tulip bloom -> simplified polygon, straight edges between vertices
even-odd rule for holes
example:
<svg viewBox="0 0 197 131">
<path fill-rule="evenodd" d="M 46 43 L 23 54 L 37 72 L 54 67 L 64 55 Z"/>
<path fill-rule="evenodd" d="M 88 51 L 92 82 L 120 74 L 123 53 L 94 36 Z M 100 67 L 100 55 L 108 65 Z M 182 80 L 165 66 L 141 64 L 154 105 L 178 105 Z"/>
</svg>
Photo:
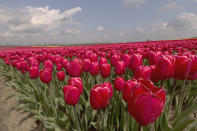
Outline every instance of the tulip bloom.
<svg viewBox="0 0 197 131">
<path fill-rule="evenodd" d="M 58 63 L 60 64 L 57 64 L 56 70 L 59 71 L 62 69 L 62 64 Z"/>
<path fill-rule="evenodd" d="M 27 72 L 29 70 L 29 66 L 27 62 L 26 61 L 22 61 L 24 62 L 21 62 L 21 71 L 23 74 Z"/>
<path fill-rule="evenodd" d="M 35 66 L 31 66 L 33 67 L 30 67 L 29 72 L 30 78 L 33 79 L 40 77 L 39 76 L 39 67 Z"/>
<path fill-rule="evenodd" d="M 129 97 L 128 104 L 128 110 L 130 115 L 141 125 L 146 126 L 149 124 L 153 123 L 161 114 L 164 107 L 166 96 L 166 92 L 161 88 L 155 87 L 154 84 L 149 81 L 146 81 L 142 79 L 143 80 L 139 80 L 136 86 L 132 86 L 131 88 L 132 92 Z"/>
<path fill-rule="evenodd" d="M 92 54 L 91 59 L 90 57 L 91 62 L 98 62 L 98 56 L 96 54 Z"/>
<path fill-rule="evenodd" d="M 148 55 L 149 63 L 151 65 L 156 65 L 158 60 L 158 58 L 162 56 L 161 52 L 156 52 L 150 51 Z"/>
<path fill-rule="evenodd" d="M 101 68 L 102 64 L 107 64 L 108 62 L 106 58 L 101 57 L 99 60 L 99 68 Z"/>
<path fill-rule="evenodd" d="M 82 68 L 82 64 L 80 60 L 76 59 L 73 60 L 73 62 L 72 60 L 68 66 L 67 71 L 68 75 L 70 75 L 72 77 L 79 77 L 82 73 L 83 72 Z"/>
<path fill-rule="evenodd" d="M 68 85 L 73 85 L 79 89 L 79 93 L 82 94 L 83 90 L 83 85 L 82 81 L 80 77 L 76 77 L 74 78 L 70 78 L 68 81 Z"/>
<path fill-rule="evenodd" d="M 128 67 L 130 62 L 130 55 L 128 54 L 124 54 L 121 56 L 121 60 L 124 61 L 126 67 Z"/>
<path fill-rule="evenodd" d="M 62 65 L 66 70 L 67 68 L 67 67 L 69 63 L 70 62 L 66 59 L 65 59 L 63 60 L 62 61 Z"/>
<path fill-rule="evenodd" d="M 109 76 L 111 72 L 111 68 L 110 64 L 102 64 L 100 67 L 100 72 L 101 76 L 105 78 Z"/>
<path fill-rule="evenodd" d="M 118 55 L 113 55 L 111 58 L 111 65 L 114 66 L 115 66 L 118 61 L 120 61 L 120 56 Z"/>
<path fill-rule="evenodd" d="M 82 62 L 83 66 L 83 70 L 86 72 L 88 72 L 90 67 L 91 63 L 90 59 L 83 59 Z"/>
<path fill-rule="evenodd" d="M 186 56 L 180 56 L 176 55 L 175 58 L 175 65 L 174 78 L 176 79 L 183 80 L 187 78 L 189 74 L 191 67 L 191 59 L 190 59 Z"/>
<path fill-rule="evenodd" d="M 52 80 L 52 73 L 51 73 L 49 68 L 47 68 L 40 71 L 40 80 L 44 83 L 49 84 Z"/>
<path fill-rule="evenodd" d="M 46 68 L 50 69 L 51 73 L 53 70 L 53 63 L 49 60 L 45 60 L 43 64 L 44 65 L 44 69 L 48 69 Z"/>
<path fill-rule="evenodd" d="M 151 77 L 151 68 L 148 66 L 139 66 L 139 68 L 138 66 L 134 72 L 134 78 L 137 79 L 142 78 L 146 80 L 149 80 Z"/>
<path fill-rule="evenodd" d="M 8 60 L 4 60 L 4 61 L 6 65 L 10 65 L 10 61 Z"/>
<path fill-rule="evenodd" d="M 57 78 L 59 81 L 63 81 L 65 78 L 65 72 L 64 71 L 60 71 L 56 73 Z"/>
<path fill-rule="evenodd" d="M 155 74 L 156 72 L 159 80 L 163 80 L 168 79 L 173 76 L 174 70 L 174 64 L 175 60 L 174 62 L 174 57 L 166 56 L 161 56 L 163 57 L 159 57 L 157 63 L 155 67 Z"/>
<path fill-rule="evenodd" d="M 115 71 L 117 75 L 121 75 L 125 73 L 126 69 L 125 64 L 123 61 L 119 61 L 117 63 L 116 62 Z"/>
<path fill-rule="evenodd" d="M 191 62 L 191 69 L 187 78 L 189 80 L 193 80 L 197 79 L 197 56 L 196 55 L 192 55 L 190 56 Z"/>
<path fill-rule="evenodd" d="M 113 91 L 112 84 L 108 82 L 106 82 L 101 85 L 104 87 L 105 87 L 109 88 L 110 92 L 109 97 L 111 99 L 113 95 Z"/>
<path fill-rule="evenodd" d="M 137 80 L 135 79 L 131 79 L 127 81 L 126 81 L 122 89 L 122 97 L 124 101 L 128 102 L 129 99 L 131 94 L 133 91 L 133 87 L 137 85 Z"/>
<path fill-rule="evenodd" d="M 11 62 L 12 67 L 16 67 L 17 60 L 14 60 L 12 61 Z"/>
<path fill-rule="evenodd" d="M 78 103 L 80 95 L 79 89 L 73 85 L 66 85 L 68 86 L 63 86 L 64 99 L 66 104 L 74 106 Z"/>
<path fill-rule="evenodd" d="M 156 72 L 155 65 L 151 65 L 153 66 L 150 66 L 151 72 L 151 81 L 156 82 L 158 82 L 160 78 L 159 77 L 159 73 Z"/>
<path fill-rule="evenodd" d="M 121 91 L 124 86 L 125 80 L 124 82 L 124 78 L 120 77 L 117 77 L 114 81 L 114 87 L 117 91 Z"/>
<path fill-rule="evenodd" d="M 142 65 L 142 60 L 143 62 L 142 55 L 138 54 L 134 54 L 132 55 L 131 56 L 129 66 L 129 67 L 132 71 L 136 71 L 135 70 L 137 67 Z"/>
<path fill-rule="evenodd" d="M 16 64 L 16 68 L 17 70 L 21 70 L 22 69 L 22 65 L 21 62 L 17 62 Z"/>
<path fill-rule="evenodd" d="M 109 97 L 110 91 L 111 90 L 107 87 L 103 87 L 99 85 L 97 85 L 91 89 L 90 94 L 90 104 L 93 109 L 97 110 L 105 108 L 109 103 L 110 95 Z"/>
<path fill-rule="evenodd" d="M 99 67 L 98 62 L 92 62 L 89 69 L 91 75 L 97 75 L 99 72 Z"/>
</svg>

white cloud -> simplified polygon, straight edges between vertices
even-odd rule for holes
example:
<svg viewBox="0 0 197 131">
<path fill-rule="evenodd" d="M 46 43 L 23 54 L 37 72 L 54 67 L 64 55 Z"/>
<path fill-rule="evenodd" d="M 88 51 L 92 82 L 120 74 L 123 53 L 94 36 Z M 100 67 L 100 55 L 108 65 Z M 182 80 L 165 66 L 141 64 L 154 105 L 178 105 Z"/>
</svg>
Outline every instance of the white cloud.
<svg viewBox="0 0 197 131">
<path fill-rule="evenodd" d="M 63 12 L 57 9 L 50 9 L 48 6 L 44 7 L 35 7 L 29 6 L 23 9 L 20 9 L 2 8 L 0 12 L 0 30 L 4 30 L 4 32 L 0 32 L 0 36 L 4 38 L 12 37 L 23 38 L 28 38 L 32 37 L 32 39 L 34 35 L 39 34 L 40 36 L 44 36 L 44 34 L 49 34 L 55 30 L 60 30 L 66 29 L 65 33 L 77 34 L 81 31 L 78 29 L 69 29 L 69 26 L 73 24 L 74 23 L 73 18 L 73 16 L 77 13 L 82 11 L 81 7 L 77 7 L 66 10 Z"/>
<path fill-rule="evenodd" d="M 186 38 L 191 38 L 189 37 L 197 36 L 197 14 L 185 12 L 184 12 L 180 14 L 173 19 L 169 21 L 159 22 L 153 24 L 149 27 L 143 28 L 142 27 L 143 31 L 141 31 L 141 28 L 136 29 L 138 32 L 139 34 L 137 35 L 142 37 L 140 38 L 148 38 L 153 40 L 166 39 Z"/>
<path fill-rule="evenodd" d="M 80 33 L 80 30 L 78 29 L 70 28 L 72 29 L 67 29 L 66 31 L 67 33 L 76 34 Z"/>
<path fill-rule="evenodd" d="M 125 0 L 123 4 L 123 6 L 128 7 L 138 7 L 146 2 L 146 0 Z"/>
<path fill-rule="evenodd" d="M 0 35 L 1 36 L 5 38 L 8 38 L 13 37 L 13 34 L 8 31 L 4 32 L 1 34 Z"/>
<path fill-rule="evenodd" d="M 123 31 L 122 33 L 121 31 L 119 35 L 122 37 L 125 37 L 126 35 L 127 34 Z"/>
<path fill-rule="evenodd" d="M 138 27 L 137 29 L 136 27 L 136 31 L 142 33 L 144 33 L 144 29 L 142 27 Z"/>
<path fill-rule="evenodd" d="M 197 2 L 197 0 L 192 0 L 195 2 Z"/>
<path fill-rule="evenodd" d="M 171 1 L 171 2 L 165 5 L 158 10 L 162 12 L 167 11 L 178 10 L 182 10 L 185 8 L 183 6 L 177 5 L 177 3 L 173 1 Z"/>
<path fill-rule="evenodd" d="M 103 26 L 99 26 L 95 29 L 98 31 L 99 31 L 99 32 L 104 30 L 104 27 Z"/>
<path fill-rule="evenodd" d="M 188 31 L 192 33 L 193 32 L 197 33 L 197 14 L 185 12 L 184 12 L 179 15 L 173 20 L 168 23 L 168 27 L 169 26 L 174 28 L 174 30 L 185 32 L 183 31 Z"/>
</svg>

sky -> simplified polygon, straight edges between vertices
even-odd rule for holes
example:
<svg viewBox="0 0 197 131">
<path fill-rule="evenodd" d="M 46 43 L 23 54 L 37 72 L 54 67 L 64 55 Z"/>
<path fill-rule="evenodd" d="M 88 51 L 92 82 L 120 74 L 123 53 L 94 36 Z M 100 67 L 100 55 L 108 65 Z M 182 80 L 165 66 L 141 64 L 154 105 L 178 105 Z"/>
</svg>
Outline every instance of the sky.
<svg viewBox="0 0 197 131">
<path fill-rule="evenodd" d="M 66 44 L 89 43 L 118 42 L 157 40 L 175 39 L 188 38 L 197 36 L 197 0 L 0 0 L 0 45 L 6 45 L 4 44 L 15 45 L 49 44 Z"/>
</svg>

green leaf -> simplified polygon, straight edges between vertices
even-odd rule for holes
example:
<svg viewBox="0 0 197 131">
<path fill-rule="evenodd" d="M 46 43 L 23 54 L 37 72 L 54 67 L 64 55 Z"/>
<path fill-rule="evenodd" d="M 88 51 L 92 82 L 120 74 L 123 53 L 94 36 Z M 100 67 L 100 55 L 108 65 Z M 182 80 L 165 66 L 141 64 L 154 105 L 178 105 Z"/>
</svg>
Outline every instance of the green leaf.
<svg viewBox="0 0 197 131">
<path fill-rule="evenodd" d="M 103 126 L 106 127 L 107 127 L 107 126 L 108 122 L 107 124 L 108 116 L 109 115 L 106 115 L 103 120 Z"/>
<path fill-rule="evenodd" d="M 196 110 L 197 110 L 197 103 L 195 103 L 189 107 L 185 110 L 179 115 L 175 118 L 175 120 L 173 124 L 173 127 L 176 127 L 182 123 L 183 123 L 185 122 L 182 122 L 186 120 L 187 121 L 186 119 L 188 118 L 190 114 Z"/>
<path fill-rule="evenodd" d="M 90 127 L 91 125 L 96 128 L 96 122 L 90 122 Z"/>
<path fill-rule="evenodd" d="M 195 131 L 195 129 L 197 126 L 197 120 L 195 120 L 195 121 L 191 123 L 188 127 L 188 130 L 191 130 L 189 131 L 194 130 Z"/>
<path fill-rule="evenodd" d="M 167 119 L 166 114 L 164 114 L 161 116 L 162 118 L 160 122 L 161 127 L 161 131 L 171 131 L 172 130 L 169 126 L 168 120 Z"/>
<path fill-rule="evenodd" d="M 88 108 L 87 106 L 85 114 L 88 121 L 91 121 L 93 116 L 92 112 L 89 106 Z"/>
<path fill-rule="evenodd" d="M 143 126 L 142 129 L 143 127 L 143 131 L 150 131 L 149 127 L 147 126 Z"/>
<path fill-rule="evenodd" d="M 190 124 L 196 120 L 193 119 L 187 119 L 183 121 L 179 124 L 174 127 L 173 131 L 182 131 L 184 129 Z"/>
<path fill-rule="evenodd" d="M 135 120 L 134 124 L 133 131 L 137 131 L 139 126 L 139 125 Z"/>
<path fill-rule="evenodd" d="M 21 104 L 17 106 L 17 109 L 21 109 L 25 111 L 29 112 L 35 115 L 39 115 L 39 111 L 34 109 L 32 109 L 26 105 L 25 104 Z"/>
</svg>

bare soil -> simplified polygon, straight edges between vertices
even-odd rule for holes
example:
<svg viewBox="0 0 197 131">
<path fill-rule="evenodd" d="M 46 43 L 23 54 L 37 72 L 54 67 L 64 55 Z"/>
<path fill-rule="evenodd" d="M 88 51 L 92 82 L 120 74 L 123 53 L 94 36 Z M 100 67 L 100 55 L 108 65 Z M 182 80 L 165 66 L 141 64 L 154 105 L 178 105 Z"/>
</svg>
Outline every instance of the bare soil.
<svg viewBox="0 0 197 131">
<path fill-rule="evenodd" d="M 19 102 L 16 97 L 12 95 L 16 93 L 14 89 L 12 89 L 12 87 L 5 86 L 6 81 L 8 82 L 5 77 L 2 76 L 0 72 L 0 131 L 38 131 L 37 126 L 35 122 L 35 118 L 30 113 L 22 111 L 23 110 L 17 110 L 16 108 L 19 103 Z"/>
</svg>

